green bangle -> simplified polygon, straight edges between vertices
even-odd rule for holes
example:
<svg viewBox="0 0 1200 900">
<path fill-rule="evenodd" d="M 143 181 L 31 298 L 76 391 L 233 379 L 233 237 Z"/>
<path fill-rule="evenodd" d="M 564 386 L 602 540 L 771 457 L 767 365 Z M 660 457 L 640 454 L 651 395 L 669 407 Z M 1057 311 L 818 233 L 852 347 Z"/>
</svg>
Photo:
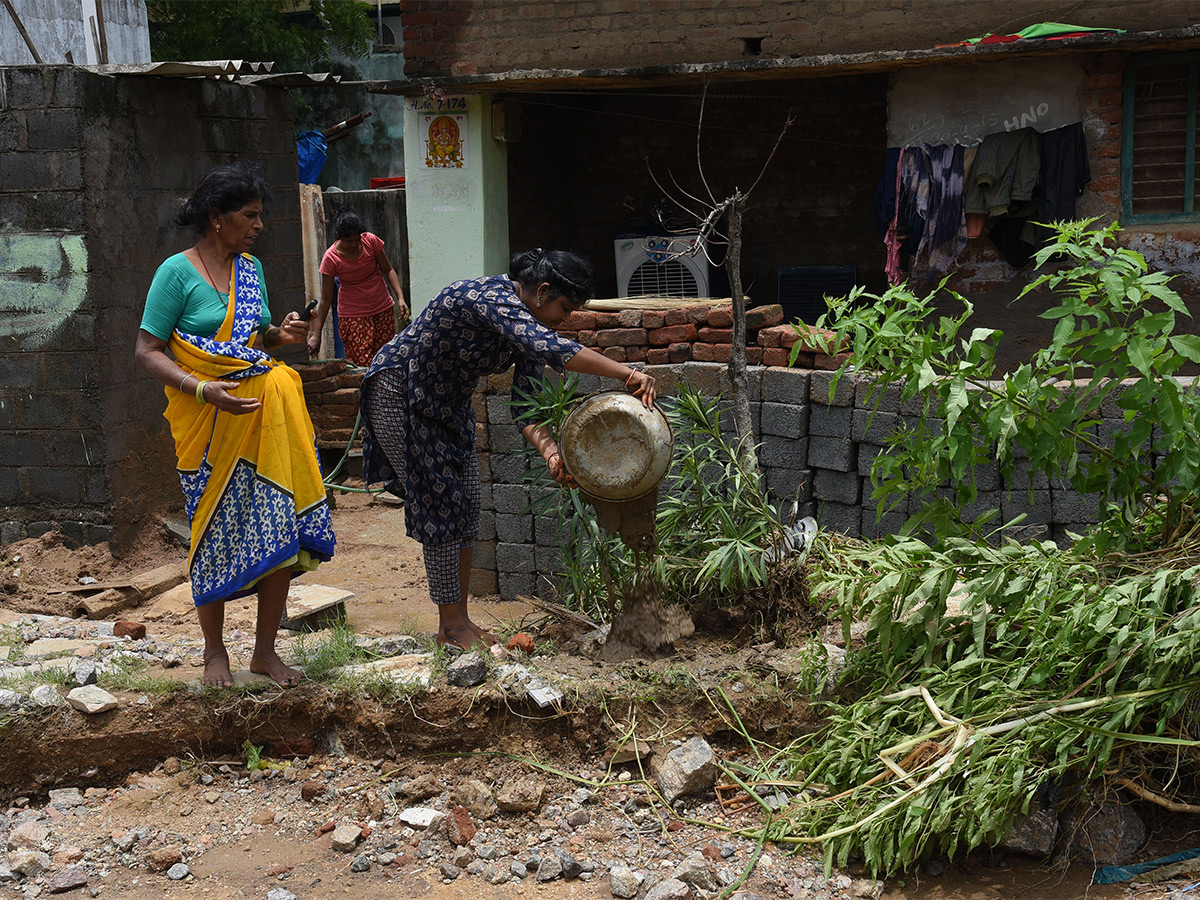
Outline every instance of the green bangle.
<svg viewBox="0 0 1200 900">
<path fill-rule="evenodd" d="M 204 380 L 197 381 L 198 382 L 195 394 L 197 401 L 202 405 L 206 405 L 207 403 L 203 393 L 204 387 L 211 382 Z"/>
</svg>

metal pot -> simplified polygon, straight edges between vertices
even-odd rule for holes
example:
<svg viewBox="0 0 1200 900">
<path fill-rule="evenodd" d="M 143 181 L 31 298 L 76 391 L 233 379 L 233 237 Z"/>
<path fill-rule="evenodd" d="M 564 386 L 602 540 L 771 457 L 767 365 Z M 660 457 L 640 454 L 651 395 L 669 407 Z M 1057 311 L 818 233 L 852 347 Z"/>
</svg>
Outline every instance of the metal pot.
<svg viewBox="0 0 1200 900">
<path fill-rule="evenodd" d="M 665 415 L 657 408 L 649 411 L 635 395 L 615 389 L 591 395 L 575 406 L 563 423 L 559 444 L 564 463 L 585 493 L 605 500 L 622 501 L 635 499 L 654 489 L 670 467 L 673 453 L 673 434 Z"/>
</svg>

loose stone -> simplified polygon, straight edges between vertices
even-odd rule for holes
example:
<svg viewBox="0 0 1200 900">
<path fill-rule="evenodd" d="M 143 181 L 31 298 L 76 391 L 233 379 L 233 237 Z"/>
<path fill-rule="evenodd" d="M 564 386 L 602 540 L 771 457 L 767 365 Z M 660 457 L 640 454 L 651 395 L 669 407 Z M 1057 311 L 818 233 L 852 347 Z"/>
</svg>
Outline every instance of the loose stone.
<svg viewBox="0 0 1200 900">
<path fill-rule="evenodd" d="M 184 863 L 180 862 L 173 865 L 167 870 L 167 875 L 170 880 L 177 881 L 185 879 L 190 873 L 190 868 Z"/>
</svg>

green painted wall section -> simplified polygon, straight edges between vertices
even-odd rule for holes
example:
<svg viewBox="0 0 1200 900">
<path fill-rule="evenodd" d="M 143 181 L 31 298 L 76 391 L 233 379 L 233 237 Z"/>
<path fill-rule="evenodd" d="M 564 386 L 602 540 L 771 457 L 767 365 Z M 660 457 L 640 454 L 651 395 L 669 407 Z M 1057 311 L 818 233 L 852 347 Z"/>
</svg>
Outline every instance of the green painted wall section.
<svg viewBox="0 0 1200 900">
<path fill-rule="evenodd" d="M 491 98 L 478 96 L 456 97 L 450 96 L 440 99 L 406 98 L 404 115 L 406 192 L 411 292 L 410 302 L 416 314 L 443 288 L 454 281 L 506 272 L 508 259 L 507 153 L 505 145 L 491 136 Z M 467 116 L 462 167 L 432 168 L 426 164 L 427 150 L 423 116 L 441 114 Z"/>
<path fill-rule="evenodd" d="M 0 337 L 17 337 L 26 349 L 37 348 L 49 340 L 53 334 L 83 303 L 87 295 L 88 275 L 88 258 L 83 236 L 32 232 L 0 233 Z"/>
</svg>

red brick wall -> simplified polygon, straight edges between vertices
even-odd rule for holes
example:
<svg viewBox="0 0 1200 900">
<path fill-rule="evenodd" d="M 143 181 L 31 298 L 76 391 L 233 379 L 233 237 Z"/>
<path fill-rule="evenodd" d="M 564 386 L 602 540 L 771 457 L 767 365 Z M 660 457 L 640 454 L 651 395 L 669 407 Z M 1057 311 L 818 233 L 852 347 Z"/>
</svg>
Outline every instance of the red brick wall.
<svg viewBox="0 0 1200 900">
<path fill-rule="evenodd" d="M 1092 0 L 1083 4 L 1070 0 L 1012 0 L 1004 4 L 939 0 L 663 0 L 405 0 L 402 17 L 406 76 L 429 76 L 502 72 L 514 69 L 580 69 L 730 61 L 746 58 L 744 38 L 760 39 L 765 58 L 925 48 L 969 38 L 995 30 L 1016 30 L 1037 22 L 1060 21 L 1080 25 L 1152 30 L 1191 25 L 1196 19 L 1186 0 Z"/>
</svg>

